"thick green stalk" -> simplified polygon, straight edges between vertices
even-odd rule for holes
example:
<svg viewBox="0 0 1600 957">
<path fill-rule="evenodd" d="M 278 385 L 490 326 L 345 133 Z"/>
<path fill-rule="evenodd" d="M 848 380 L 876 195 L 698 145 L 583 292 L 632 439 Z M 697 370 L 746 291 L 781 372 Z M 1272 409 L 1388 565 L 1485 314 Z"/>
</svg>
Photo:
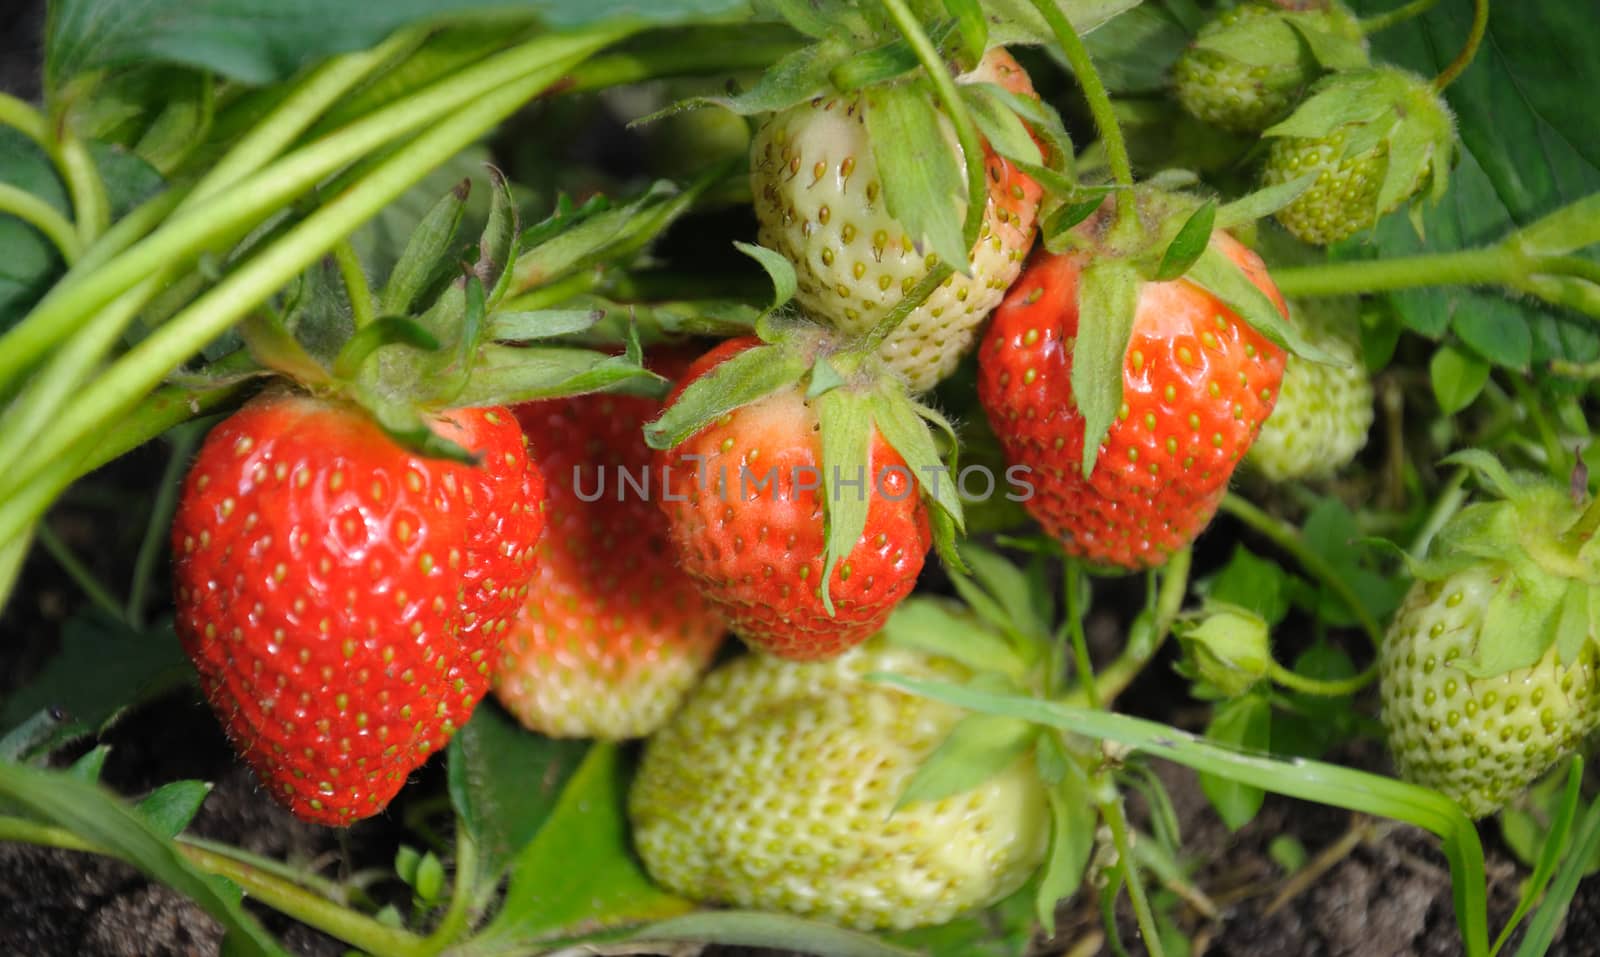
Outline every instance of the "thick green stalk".
<svg viewBox="0 0 1600 957">
<path fill-rule="evenodd" d="M 1369 35 L 1391 27 L 1425 13 L 1437 4 L 1439 0 L 1411 0 L 1413 1 L 1388 12 L 1371 16 L 1360 21 L 1360 27 L 1363 33 Z"/>
<path fill-rule="evenodd" d="M 66 184 L 73 206 L 78 235 L 81 243 L 87 246 L 103 233 L 110 223 L 110 204 L 104 183 L 85 144 L 69 131 L 63 131 L 59 140 L 53 144 L 52 154 Z"/>
<path fill-rule="evenodd" d="M 520 50 L 539 45 L 539 67 L 473 100 L 417 138 L 408 150 L 395 155 L 265 249 L 111 365 L 79 394 L 0 486 L 0 497 L 16 489 L 43 469 L 51 458 L 108 424 L 172 370 L 245 315 L 432 170 L 555 81 L 585 56 L 627 34 L 626 28 L 610 27 L 584 33 L 544 39 Z"/>
<path fill-rule="evenodd" d="M 1340 296 L 1439 285 L 1484 285 L 1510 283 L 1523 277 L 1527 272 L 1516 256 L 1496 247 L 1455 252 L 1376 260 L 1331 263 L 1274 269 L 1272 279 L 1285 297 Z"/>
<path fill-rule="evenodd" d="M 73 224 L 63 216 L 53 207 L 33 194 L 6 183 L 0 183 L 0 214 L 11 215 L 34 227 L 54 245 L 69 266 L 80 258 L 84 247 Z"/>
</svg>

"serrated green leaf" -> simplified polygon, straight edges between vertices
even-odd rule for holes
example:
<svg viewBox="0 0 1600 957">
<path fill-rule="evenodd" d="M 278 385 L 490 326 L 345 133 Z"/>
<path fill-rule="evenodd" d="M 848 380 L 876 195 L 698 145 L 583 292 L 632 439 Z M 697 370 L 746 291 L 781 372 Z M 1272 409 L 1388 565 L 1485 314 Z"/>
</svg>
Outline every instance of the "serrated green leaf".
<svg viewBox="0 0 1600 957">
<path fill-rule="evenodd" d="M 1005 92 L 995 84 L 961 84 L 958 89 L 980 134 L 992 149 L 1006 159 L 1033 164 L 1045 162 L 1039 147 L 1020 118 L 998 95 Z"/>
<path fill-rule="evenodd" d="M 135 809 L 154 830 L 167 837 L 175 837 L 188 827 L 212 789 L 211 783 L 195 780 L 173 781 L 162 786 L 139 801 Z"/>
<path fill-rule="evenodd" d="M 885 625 L 884 634 L 890 643 L 947 658 L 965 665 L 976 672 L 997 671 L 1014 676 L 1022 676 L 1026 666 L 1006 640 L 974 619 L 970 612 L 957 603 L 916 594 L 897 606 Z"/>
<path fill-rule="evenodd" d="M 834 614 L 830 587 L 835 570 L 854 550 L 866 527 L 871 497 L 876 493 L 878 478 L 869 459 L 873 432 L 872 404 L 868 398 L 846 389 L 834 389 L 820 396 L 815 403 L 820 426 L 823 472 L 820 491 L 824 500 L 824 563 L 821 590 L 822 603 L 830 616 Z"/>
<path fill-rule="evenodd" d="M 971 271 L 962 231 L 967 200 L 965 171 L 945 129 L 943 118 L 929 93 L 918 83 L 870 89 L 864 96 L 863 105 L 866 126 L 888 211 L 902 225 L 916 247 L 931 250 L 941 261 L 965 273 Z"/>
<path fill-rule="evenodd" d="M 1164 251 L 1153 279 L 1157 281 L 1169 281 L 1184 275 L 1206 249 L 1210 242 L 1217 214 L 1216 201 L 1208 200 L 1189 216 Z"/>
<path fill-rule="evenodd" d="M 1471 404 L 1488 382 L 1490 368 L 1488 363 L 1472 352 L 1447 344 L 1436 351 L 1429 363 L 1429 378 L 1435 398 L 1444 414 L 1449 415 L 1459 412 Z"/>
<path fill-rule="evenodd" d="M 467 725 L 452 739 L 448 754 L 448 789 L 459 825 L 467 830 L 478 850 L 480 885 L 495 885 L 516 854 L 534 837 L 554 809 L 564 786 L 589 749 L 587 740 L 555 740 L 527 732 L 499 707 L 487 702 L 476 709 Z"/>
<path fill-rule="evenodd" d="M 1059 782 L 1048 790 L 1052 826 L 1049 850 L 1043 866 L 1036 894 L 1036 914 L 1048 937 L 1055 936 L 1055 914 L 1058 903 L 1076 893 L 1082 883 L 1094 846 L 1098 813 L 1087 781 L 1076 765 L 1069 761 L 1063 764 L 1064 773 Z"/>
<path fill-rule="evenodd" d="M 788 302 L 794 297 L 797 287 L 797 276 L 793 265 L 782 255 L 775 251 L 756 245 L 737 241 L 733 244 L 742 252 L 756 261 L 765 270 L 772 282 L 774 293 L 770 308 L 776 309 Z"/>
<path fill-rule="evenodd" d="M 1264 753 L 1271 745 L 1271 708 L 1265 696 L 1257 694 L 1233 699 L 1219 704 L 1206 732 L 1207 739 L 1231 746 Z M 1265 792 L 1259 788 L 1234 780 L 1203 773 L 1200 778 L 1201 789 L 1230 830 L 1237 830 L 1253 819 L 1264 801 Z"/>
<path fill-rule="evenodd" d="M 1082 271 L 1078 292 L 1078 333 L 1072 357 L 1071 383 L 1074 402 L 1083 416 L 1085 432 L 1082 471 L 1085 478 L 1092 473 L 1100 448 L 1122 403 L 1125 356 L 1136 318 L 1142 280 L 1135 268 L 1125 261 L 1105 260 L 1090 265 Z"/>
<path fill-rule="evenodd" d="M 691 383 L 659 417 L 644 427 L 645 440 L 654 449 L 669 449 L 678 445 L 716 419 L 734 410 L 799 382 L 809 367 L 804 359 L 783 346 L 757 346 L 734 355 Z"/>
<path fill-rule="evenodd" d="M 136 811 L 94 785 L 75 780 L 69 775 L 36 770 L 17 765 L 0 763 L 0 796 L 23 804 L 30 812 L 129 862 L 140 870 L 194 900 L 231 934 L 237 953 L 251 957 L 284 957 L 288 956 L 242 907 L 237 889 L 195 869 L 178 852 L 170 840 Z"/>
<path fill-rule="evenodd" d="M 1000 716 L 973 714 L 962 718 L 933 752 L 927 757 L 907 784 L 895 805 L 895 811 L 922 801 L 936 801 L 971 790 L 1010 768 L 1031 749 L 1039 731 L 1032 724 Z"/>
<path fill-rule="evenodd" d="M 1289 181 L 1261 188 L 1238 199 L 1223 205 L 1217 211 L 1215 225 L 1217 229 L 1228 230 L 1266 218 L 1291 203 L 1309 188 L 1316 180 L 1318 173 L 1308 173 Z"/>
<path fill-rule="evenodd" d="M 1274 302 L 1246 276 L 1242 269 L 1213 243 L 1206 248 L 1187 273 L 1186 278 L 1210 292 L 1237 314 L 1243 321 L 1272 342 L 1306 360 L 1339 366 L 1345 364 L 1340 357 L 1310 342 L 1287 318 Z"/>
<path fill-rule="evenodd" d="M 471 184 L 471 179 L 464 179 L 428 211 L 411 234 L 379 297 L 379 312 L 388 315 L 407 315 L 421 295 L 455 267 L 448 254 L 452 249 L 464 215 Z"/>
</svg>

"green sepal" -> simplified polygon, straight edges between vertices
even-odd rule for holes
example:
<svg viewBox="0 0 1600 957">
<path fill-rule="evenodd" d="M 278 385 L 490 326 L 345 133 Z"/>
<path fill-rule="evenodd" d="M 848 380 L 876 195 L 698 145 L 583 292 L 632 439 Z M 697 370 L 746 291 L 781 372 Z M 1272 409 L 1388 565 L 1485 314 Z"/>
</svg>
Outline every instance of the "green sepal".
<svg viewBox="0 0 1600 957">
<path fill-rule="evenodd" d="M 846 380 L 829 360 L 827 356 L 819 356 L 811 369 L 806 394 L 807 399 L 815 399 L 846 384 Z"/>
<path fill-rule="evenodd" d="M 928 91 L 920 83 L 873 88 L 863 94 L 862 109 L 888 212 L 900 223 L 917 248 L 928 248 L 944 263 L 969 275 L 971 268 L 963 236 L 964 210 L 968 201 L 965 171 L 944 129 L 944 119 Z"/>
<path fill-rule="evenodd" d="M 964 531 L 963 512 L 955 481 L 940 456 L 921 410 L 905 395 L 903 385 L 886 376 L 871 398 L 873 420 L 881 436 L 904 460 L 924 498 L 933 506 L 932 512 L 942 512 L 949 516 L 957 532 Z"/>
<path fill-rule="evenodd" d="M 581 333 L 567 333 L 568 344 L 602 345 L 620 343 L 631 328 L 648 344 L 692 336 L 720 338 L 751 335 L 763 312 L 744 301 L 729 299 L 674 301 L 643 303 L 619 303 L 594 294 L 569 299 L 567 307 L 578 311 L 591 310 L 600 317 L 593 326 Z"/>
<path fill-rule="evenodd" d="M 355 392 L 356 401 L 367 409 L 381 429 L 398 444 L 426 457 L 443 459 L 468 464 L 477 464 L 478 456 L 456 443 L 437 435 L 414 405 L 407 402 L 385 401 L 374 395 L 358 388 Z"/>
<path fill-rule="evenodd" d="M 1069 198 L 1057 209 L 1045 217 L 1041 229 L 1041 237 L 1048 251 L 1059 254 L 1067 250 L 1072 244 L 1063 240 L 1073 240 L 1072 229 L 1086 220 L 1102 208 L 1106 197 L 1115 191 L 1116 187 L 1083 188 L 1077 191 L 1081 198 Z"/>
<path fill-rule="evenodd" d="M 1026 755 L 1041 732 L 1036 725 L 1018 719 L 992 715 L 969 714 L 958 721 L 945 738 L 923 762 L 906 785 L 895 805 L 894 811 L 925 801 L 936 801 L 969 791 L 1005 771 Z"/>
<path fill-rule="evenodd" d="M 831 617 L 835 612 L 830 593 L 831 580 L 838 564 L 852 553 L 866 528 L 871 496 L 875 490 L 875 477 L 870 459 L 873 419 L 871 401 L 849 389 L 836 388 L 825 392 L 814 402 L 820 426 L 822 476 L 819 491 L 824 501 L 824 564 L 820 592 L 824 607 Z M 841 478 L 852 484 L 848 495 L 841 487 Z M 858 489 L 853 485 L 854 479 L 862 483 Z"/>
<path fill-rule="evenodd" d="M 437 202 L 414 229 L 379 296 L 379 310 L 380 314 L 407 315 L 422 296 L 441 282 L 456 266 L 450 255 L 463 218 L 471 186 L 471 179 L 464 179 Z"/>
<path fill-rule="evenodd" d="M 1384 95 L 1385 75 L 1376 70 L 1337 73 L 1319 83 L 1308 98 L 1287 118 L 1263 131 L 1263 137 L 1294 137 L 1318 139 L 1331 134 L 1341 127 L 1378 122 L 1386 116 L 1393 117 L 1392 97 Z"/>
<path fill-rule="evenodd" d="M 836 36 L 791 52 L 765 71 L 757 82 L 744 92 L 726 96 L 693 97 L 635 121 L 631 125 L 639 125 L 686 110 L 712 106 L 723 108 L 744 117 L 780 111 L 807 101 L 832 89 L 830 75 L 840 65 L 855 55 L 855 47 L 846 36 Z"/>
<path fill-rule="evenodd" d="M 1314 184 L 1318 174 L 1312 172 L 1282 183 L 1264 187 L 1220 207 L 1217 211 L 1215 225 L 1218 229 L 1229 230 L 1260 220 L 1277 212 L 1290 204 Z"/>
<path fill-rule="evenodd" d="M 1192 48 L 1214 53 L 1250 67 L 1276 67 L 1299 62 L 1306 51 L 1299 31 L 1290 22 L 1291 14 L 1285 11 L 1266 16 L 1256 16 L 1230 24 L 1223 28 L 1205 30 L 1194 39 Z"/>
<path fill-rule="evenodd" d="M 974 84 L 983 88 L 996 100 L 1027 125 L 1033 139 L 1042 140 L 1048 154 L 1043 170 L 1015 157 L 1009 157 L 1049 192 L 1067 192 L 1077 188 L 1077 184 L 1060 172 L 1071 167 L 1074 157 L 1071 139 L 1059 114 L 1053 107 L 1039 99 L 1016 93 L 996 84 Z M 1045 178 L 1034 176 L 1035 171 Z"/>
<path fill-rule="evenodd" d="M 793 265 L 786 257 L 776 251 L 750 243 L 735 241 L 734 245 L 737 249 L 757 262 L 771 279 L 774 291 L 770 310 L 776 310 L 792 300 L 798 287 L 797 275 Z"/>
<path fill-rule="evenodd" d="M 1478 449 L 1460 449 L 1442 458 L 1440 464 L 1460 466 L 1470 469 L 1479 479 L 1501 497 L 1509 501 L 1513 501 L 1523 496 L 1526 484 L 1515 480 L 1499 460 L 1488 452 Z"/>
<path fill-rule="evenodd" d="M 998 155 L 1018 163 L 1041 164 L 1045 159 L 1037 144 L 1020 118 L 997 94 L 1007 92 L 994 83 L 962 84 L 958 89 L 980 134 Z"/>
<path fill-rule="evenodd" d="M 333 385 L 333 377 L 277 319 L 262 309 L 254 312 L 238 325 L 238 332 L 252 358 L 260 365 L 284 374 L 304 385 L 315 387 L 329 387 Z"/>
<path fill-rule="evenodd" d="M 1457 661 L 1457 666 L 1473 677 L 1489 677 L 1532 666 L 1543 657 L 1557 637 L 1557 626 L 1569 581 L 1546 574 L 1530 562 L 1507 566 L 1484 611 L 1478 639 L 1471 654 Z"/>
<path fill-rule="evenodd" d="M 383 316 L 358 329 L 346 342 L 335 359 L 332 372 L 335 377 L 342 380 L 354 379 L 359 374 L 367 359 L 378 349 L 386 345 L 401 344 L 427 351 L 434 351 L 440 349 L 440 343 L 433 333 L 416 320 L 405 316 Z"/>
<path fill-rule="evenodd" d="M 501 342 L 525 342 L 581 334 L 589 331 L 607 315 L 603 309 L 550 309 L 530 311 L 497 313 L 490 317 L 488 339 Z"/>
<path fill-rule="evenodd" d="M 856 54 L 836 64 L 828 73 L 828 79 L 834 89 L 842 93 L 853 93 L 868 87 L 883 84 L 898 78 L 918 68 L 920 63 L 914 50 L 906 40 L 898 39 Z M 938 36 L 929 35 L 938 44 Z"/>
<path fill-rule="evenodd" d="M 169 838 L 174 838 L 188 827 L 213 788 L 212 783 L 196 780 L 177 780 L 163 785 L 141 799 L 135 806 L 135 811 L 157 832 Z"/>
<path fill-rule="evenodd" d="M 1082 271 L 1078 292 L 1079 330 L 1072 354 L 1071 386 L 1074 402 L 1084 418 L 1085 437 L 1081 467 L 1085 478 L 1093 472 L 1100 448 L 1123 402 L 1124 359 L 1135 323 L 1142 280 L 1136 268 L 1126 260 L 1108 259 L 1090 264 Z"/>
<path fill-rule="evenodd" d="M 1594 618 L 1599 615 L 1600 595 L 1594 585 L 1576 580 L 1568 580 L 1562 599 L 1562 604 L 1555 617 L 1553 643 L 1556 647 L 1560 663 L 1564 666 L 1571 666 L 1577 659 L 1579 654 L 1591 640 L 1591 635 L 1600 635 L 1593 630 Z"/>
<path fill-rule="evenodd" d="M 915 594 L 897 606 L 886 623 L 883 632 L 888 643 L 951 659 L 977 672 L 995 672 L 1019 681 L 1029 667 L 1008 641 L 975 617 L 974 612 L 951 600 Z"/>
<path fill-rule="evenodd" d="M 529 348 L 491 344 L 480 349 L 472 378 L 454 400 L 454 405 L 465 407 L 503 405 L 601 391 L 617 391 L 660 398 L 670 388 L 666 380 L 640 366 L 637 356 L 615 355 L 575 347 L 547 346 Z"/>
<path fill-rule="evenodd" d="M 1349 71 L 1358 70 L 1370 65 L 1370 57 L 1363 43 L 1341 34 L 1322 29 L 1309 13 L 1303 14 L 1290 13 L 1285 15 L 1286 22 L 1296 31 L 1318 65 L 1327 71 Z"/>
<path fill-rule="evenodd" d="M 472 270 L 486 291 L 485 308 L 492 310 L 510 290 L 513 280 L 512 267 L 519 253 L 521 232 L 517 206 L 508 182 L 503 173 L 491 166 L 489 170 L 492 193 L 490 213 L 484 230 L 480 237 L 478 258 Z"/>
<path fill-rule="evenodd" d="M 1342 358 L 1308 341 L 1300 331 L 1290 323 L 1278 308 L 1216 244 L 1210 244 L 1195 262 L 1185 277 L 1205 289 L 1235 312 L 1244 322 L 1275 344 L 1306 360 L 1342 367 L 1346 364 Z"/>
<path fill-rule="evenodd" d="M 788 24 L 805 35 L 818 38 L 851 36 L 860 37 L 867 34 L 871 27 L 854 4 L 842 0 L 763 0 L 763 5 L 771 8 Z"/>
<path fill-rule="evenodd" d="M 1175 279 L 1185 274 L 1209 245 L 1217 214 L 1217 204 L 1212 200 L 1207 200 L 1187 218 L 1164 250 L 1162 257 L 1151 279 L 1155 281 L 1167 281 Z"/>
<path fill-rule="evenodd" d="M 796 351 L 781 345 L 767 345 L 750 348 L 731 357 L 691 383 L 659 417 L 644 426 L 643 432 L 648 446 L 658 450 L 673 448 L 724 415 L 784 388 L 798 384 L 810 366 L 808 359 Z"/>
</svg>

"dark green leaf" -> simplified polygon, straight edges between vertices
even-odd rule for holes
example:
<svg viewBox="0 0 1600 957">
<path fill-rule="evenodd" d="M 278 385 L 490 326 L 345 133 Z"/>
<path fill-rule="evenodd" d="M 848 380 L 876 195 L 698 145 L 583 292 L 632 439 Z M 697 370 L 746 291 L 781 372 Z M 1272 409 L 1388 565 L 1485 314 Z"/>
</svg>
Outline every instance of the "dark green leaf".
<svg viewBox="0 0 1600 957">
<path fill-rule="evenodd" d="M 1243 546 L 1236 546 L 1231 559 L 1210 582 L 1208 597 L 1215 601 L 1232 604 L 1255 611 L 1271 625 L 1279 624 L 1287 612 L 1291 602 L 1285 588 L 1290 577 L 1278 564 L 1258 557 Z"/>
<path fill-rule="evenodd" d="M 1142 280 L 1133 266 L 1125 261 L 1109 259 L 1091 265 L 1083 270 L 1078 291 L 1079 326 L 1072 361 L 1071 385 L 1074 400 L 1083 415 L 1085 433 L 1082 472 L 1086 478 L 1094 469 L 1100 448 L 1122 403 L 1125 355 L 1136 317 Z"/>
<path fill-rule="evenodd" d="M 967 203 L 964 169 L 941 122 L 941 115 L 929 93 L 917 83 L 875 88 L 865 94 L 864 107 L 866 125 L 889 213 L 903 226 L 917 248 L 928 248 L 943 262 L 964 272 L 970 267 L 962 233 L 964 211 Z"/>
<path fill-rule="evenodd" d="M 1475 353 L 1447 344 L 1436 351 L 1429 365 L 1430 382 L 1441 411 L 1448 415 L 1464 410 L 1479 394 L 1487 383 L 1490 371 L 1489 364 Z"/>
<path fill-rule="evenodd" d="M 164 785 L 148 795 L 137 804 L 136 809 L 154 830 L 168 837 L 175 837 L 189 825 L 212 789 L 211 783 L 194 780 L 181 780 Z"/>
<path fill-rule="evenodd" d="M 1185 274 L 1209 245 L 1217 213 L 1216 202 L 1208 200 L 1185 221 L 1163 253 L 1161 261 L 1153 278 L 1157 281 L 1173 280 Z"/>
<path fill-rule="evenodd" d="M 569 780 L 536 836 L 514 858 L 503 908 L 482 936 L 489 941 L 527 941 L 558 932 L 658 919 L 684 913 L 694 905 L 655 888 L 631 853 L 624 809 L 625 771 L 615 744 L 595 743 Z"/>
<path fill-rule="evenodd" d="M 12 727 L 44 709 L 58 709 L 69 721 L 91 731 L 101 729 L 129 707 L 152 698 L 192 678 L 193 671 L 168 622 L 138 633 L 94 610 L 87 609 L 63 625 L 60 651 L 34 678 L 5 701 L 0 710 L 0 727 Z"/>
<path fill-rule="evenodd" d="M 0 763 L 0 795 L 24 805 L 30 812 L 65 829 L 119 857 L 198 903 L 230 933 L 237 953 L 254 957 L 284 957 L 288 956 L 242 907 L 237 889 L 192 867 L 166 836 L 136 811 L 94 785 L 78 781 L 67 775 Z"/>
<path fill-rule="evenodd" d="M 500 708 L 487 702 L 476 709 L 471 720 L 450 743 L 448 776 L 450 796 L 461 826 L 465 827 L 478 847 L 481 882 L 491 884 L 497 881 L 515 854 L 528 844 L 551 814 L 566 783 L 588 749 L 587 741 L 550 739 L 525 731 Z"/>
<path fill-rule="evenodd" d="M 896 810 L 922 801 L 936 801 L 971 790 L 1010 768 L 1030 750 L 1038 731 L 1033 725 L 1010 718 L 990 715 L 973 714 L 962 718 L 933 752 L 927 757 L 908 783 L 897 801 Z"/>
<path fill-rule="evenodd" d="M 1271 706 L 1263 695 L 1251 695 L 1220 703 L 1206 731 L 1206 738 L 1220 743 L 1253 751 L 1266 752 L 1271 744 Z M 1200 783 L 1203 791 L 1226 825 L 1235 831 L 1253 819 L 1264 801 L 1265 791 L 1239 781 L 1202 773 Z"/>
</svg>

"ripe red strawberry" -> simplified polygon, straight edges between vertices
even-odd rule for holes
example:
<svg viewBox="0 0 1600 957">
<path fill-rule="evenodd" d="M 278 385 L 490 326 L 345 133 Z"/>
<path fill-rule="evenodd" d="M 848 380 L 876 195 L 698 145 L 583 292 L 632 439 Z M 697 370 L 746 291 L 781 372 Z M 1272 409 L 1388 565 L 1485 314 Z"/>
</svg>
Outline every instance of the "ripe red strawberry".
<svg viewBox="0 0 1600 957">
<path fill-rule="evenodd" d="M 1088 253 L 1040 256 L 1022 276 L 996 314 L 979 352 L 979 396 L 1010 463 L 1027 466 L 1035 491 L 1024 507 L 1073 554 L 1099 564 L 1135 569 L 1157 566 L 1191 541 L 1211 519 L 1233 471 L 1273 407 L 1283 372 L 1284 354 L 1220 301 L 1188 279 L 1146 283 L 1139 292 L 1137 313 L 1123 365 L 1123 403 L 1099 451 L 1093 472 L 1086 480 L 1081 471 L 1085 425 L 1072 394 L 1073 348 L 1079 325 L 1077 287 Z M 1259 258 L 1225 233 L 1215 233 L 1211 240 L 1288 315 Z"/>
<path fill-rule="evenodd" d="M 355 406 L 279 393 L 252 402 L 209 433 L 187 478 L 173 525 L 178 632 L 201 677 L 202 689 L 236 748 L 279 801 L 305 820 L 343 826 L 383 810 L 414 768 L 446 743 L 485 691 L 490 647 L 500 633 L 498 605 L 521 594 L 542 522 L 543 479 L 525 453 L 514 418 L 505 409 L 457 410 L 435 422 L 439 434 L 485 454 L 481 468 L 421 457 L 401 448 Z"/>
<path fill-rule="evenodd" d="M 887 209 L 879 170 L 868 135 L 863 102 L 860 96 L 820 97 L 780 112 L 763 124 L 752 143 L 751 180 L 762 245 L 778 251 L 794 264 L 798 280 L 797 300 L 819 320 L 849 335 L 865 334 L 935 266 L 938 257 L 919 247 Z M 1034 181 L 985 146 L 988 190 L 979 241 L 971 252 L 972 274 L 953 274 L 882 343 L 878 353 L 888 367 L 905 378 L 914 393 L 930 389 L 951 372 L 973 342 L 979 326 L 1018 275 L 1033 240 L 1041 190 Z M 1037 98 L 1028 75 L 1003 48 L 994 48 L 961 83 L 993 83 L 1021 96 Z M 950 153 L 961 155 L 952 131 L 946 127 Z"/>
<path fill-rule="evenodd" d="M 669 520 L 671 541 L 682 567 L 740 636 L 759 649 L 797 661 L 835 656 L 878 631 L 893 609 L 912 589 L 931 543 L 927 514 L 906 461 L 874 429 L 861 487 L 836 488 L 836 494 L 868 496 L 867 524 L 850 552 L 834 567 L 828 590 L 836 614 L 829 616 L 821 591 L 825 544 L 824 499 L 816 492 L 822 476 L 818 415 L 798 383 L 737 409 L 670 449 L 658 452 L 659 501 Z M 669 408 L 689 383 L 732 356 L 760 342 L 746 337 L 728 341 L 693 364 L 668 401 Z"/>
<path fill-rule="evenodd" d="M 649 480 L 652 455 L 639 430 L 660 412 L 661 402 L 643 397 L 599 394 L 525 404 L 515 410 L 549 478 L 548 515 L 551 527 L 539 545 L 538 569 L 495 672 L 495 691 L 500 702 L 530 729 L 553 736 L 625 739 L 650 734 L 670 716 L 710 662 L 726 627 L 678 567 L 668 541 L 667 518 L 642 488 Z"/>
</svg>

